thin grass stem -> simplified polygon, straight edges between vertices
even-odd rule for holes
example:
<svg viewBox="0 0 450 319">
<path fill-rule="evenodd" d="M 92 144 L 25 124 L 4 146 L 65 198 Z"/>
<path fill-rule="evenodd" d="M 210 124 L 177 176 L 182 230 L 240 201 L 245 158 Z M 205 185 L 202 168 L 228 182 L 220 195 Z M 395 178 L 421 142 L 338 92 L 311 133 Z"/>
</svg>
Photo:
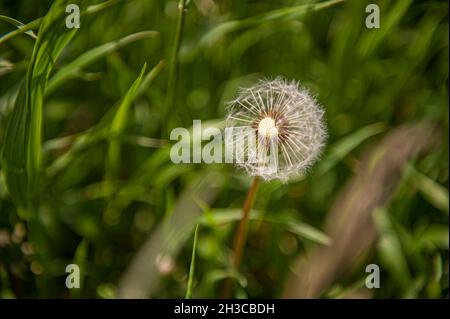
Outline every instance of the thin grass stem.
<svg viewBox="0 0 450 319">
<path fill-rule="evenodd" d="M 188 280 L 187 289 L 185 298 L 187 299 L 191 299 L 192 297 L 192 293 L 193 283 L 195 268 L 195 259 L 197 242 L 198 232 L 198 225 L 197 223 L 194 234 L 194 238 L 192 252 L 190 268 Z"/>
<path fill-rule="evenodd" d="M 174 43 L 172 51 L 171 61 L 170 65 L 168 85 L 167 90 L 166 103 L 166 107 L 164 113 L 164 118 L 166 118 L 168 114 L 170 114 L 169 110 L 174 106 L 176 88 L 178 73 L 179 65 L 179 61 L 178 57 L 183 34 L 184 24 L 185 19 L 187 11 L 188 0 L 179 0 L 178 8 L 179 12 L 177 25 Z"/>
</svg>

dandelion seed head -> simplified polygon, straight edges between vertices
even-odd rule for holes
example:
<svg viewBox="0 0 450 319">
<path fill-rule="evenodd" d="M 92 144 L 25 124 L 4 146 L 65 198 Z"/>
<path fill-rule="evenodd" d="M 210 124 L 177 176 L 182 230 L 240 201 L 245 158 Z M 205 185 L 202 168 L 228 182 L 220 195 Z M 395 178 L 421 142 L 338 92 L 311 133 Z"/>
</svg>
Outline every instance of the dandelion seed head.
<svg viewBox="0 0 450 319">
<path fill-rule="evenodd" d="M 324 112 L 322 108 L 308 90 L 300 86 L 298 82 L 279 77 L 273 80 L 262 80 L 253 87 L 240 89 L 237 98 L 229 103 L 229 110 L 227 118 L 227 127 L 231 128 L 242 127 L 252 131 L 256 138 L 257 143 L 256 148 L 246 144 L 240 151 L 245 153 L 247 159 L 257 158 L 257 161 L 248 160 L 234 163 L 239 167 L 244 168 L 251 176 L 260 176 L 267 180 L 278 179 L 285 181 L 292 177 L 302 174 L 318 159 L 324 146 L 327 135 L 324 120 Z M 270 155 L 275 149 L 276 155 L 276 170 L 270 167 L 269 160 Z M 227 142 L 235 145 L 226 145 L 232 149 L 239 149 L 237 143 L 243 142 L 238 137 Z"/>
</svg>

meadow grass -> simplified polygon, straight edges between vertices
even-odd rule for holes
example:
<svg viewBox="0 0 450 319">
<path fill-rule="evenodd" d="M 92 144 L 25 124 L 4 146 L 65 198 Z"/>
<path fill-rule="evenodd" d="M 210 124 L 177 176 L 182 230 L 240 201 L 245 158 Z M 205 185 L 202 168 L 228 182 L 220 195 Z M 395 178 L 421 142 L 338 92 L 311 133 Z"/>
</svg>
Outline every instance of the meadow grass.
<svg viewBox="0 0 450 319">
<path fill-rule="evenodd" d="M 334 298 L 357 296 L 373 298 L 448 298 L 448 5 L 447 1 L 346 1 L 339 0 L 321 1 L 148 1 L 144 0 L 40 1 L 8 1 L 0 3 L 0 220 L 0 297 L 86 297 L 101 298 L 124 297 L 218 297 L 226 280 L 233 279 L 232 297 L 270 298 L 283 296 L 300 260 L 316 248 L 331 246 L 329 211 L 366 162 L 364 151 L 404 125 L 431 123 L 438 129 L 432 148 L 402 164 L 401 179 L 386 191 L 392 196 L 374 211 L 378 238 L 355 263 L 333 280 L 319 296 Z M 196 118 L 222 128 L 226 102 L 231 101 L 239 88 L 255 84 L 259 78 L 280 76 L 301 81 L 325 108 L 329 140 L 321 160 L 307 173 L 285 184 L 277 181 L 261 182 L 253 208 L 248 210 L 248 235 L 239 268 L 230 260 L 233 238 L 251 178 L 231 165 L 217 164 L 178 165 L 171 162 L 168 130 L 173 127 L 189 127 Z M 381 289 L 365 290 L 364 282 L 366 264 L 376 263 L 384 270 Z M 73 292 L 64 286 L 66 264 L 77 263 L 82 269 L 81 289 Z M 81 28 L 68 30 L 64 25 L 67 3 L 79 3 L 81 11 Z M 374 2 L 381 8 L 381 29 L 366 29 L 366 6 Z M 357 198 L 363 202 L 372 194 L 361 192 Z M 372 161 L 389 158 L 387 153 Z"/>
</svg>

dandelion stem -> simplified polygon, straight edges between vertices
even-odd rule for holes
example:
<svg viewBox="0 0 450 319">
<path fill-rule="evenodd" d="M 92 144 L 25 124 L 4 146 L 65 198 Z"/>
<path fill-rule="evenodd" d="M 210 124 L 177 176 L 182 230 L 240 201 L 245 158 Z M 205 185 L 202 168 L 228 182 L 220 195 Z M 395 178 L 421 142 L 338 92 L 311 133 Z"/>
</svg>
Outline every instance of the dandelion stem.
<svg viewBox="0 0 450 319">
<path fill-rule="evenodd" d="M 233 261 L 234 265 L 238 270 L 242 258 L 243 250 L 246 237 L 246 228 L 248 221 L 251 208 L 253 204 L 253 200 L 257 190 L 259 182 L 259 177 L 255 176 L 252 183 L 251 187 L 248 191 L 247 196 L 244 203 L 242 217 L 239 223 L 238 228 L 235 235 L 233 245 Z"/>
<path fill-rule="evenodd" d="M 258 186 L 259 182 L 258 176 L 255 176 L 249 189 L 245 200 L 242 212 L 242 216 L 239 222 L 238 227 L 236 231 L 233 243 L 232 254 L 232 261 L 234 266 L 236 270 L 240 270 L 239 269 L 243 254 L 244 246 L 246 238 L 246 231 L 250 213 Z M 233 282 L 229 277 L 225 282 L 222 296 L 225 298 L 229 297 L 233 286 Z"/>
</svg>

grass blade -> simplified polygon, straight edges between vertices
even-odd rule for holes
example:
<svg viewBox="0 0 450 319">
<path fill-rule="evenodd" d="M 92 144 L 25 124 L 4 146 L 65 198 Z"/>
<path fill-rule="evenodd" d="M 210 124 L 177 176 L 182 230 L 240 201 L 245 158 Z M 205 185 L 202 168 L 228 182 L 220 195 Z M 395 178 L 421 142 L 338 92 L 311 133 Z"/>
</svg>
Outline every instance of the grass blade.
<svg viewBox="0 0 450 319">
<path fill-rule="evenodd" d="M 87 264 L 88 252 L 89 244 L 87 240 L 83 239 L 78 245 L 75 251 L 73 263 L 79 266 L 81 270 L 86 269 L 87 269 Z M 81 271 L 80 278 L 80 288 L 78 289 L 70 289 L 70 293 L 72 298 L 79 298 L 81 295 L 84 286 L 85 272 Z"/>
<path fill-rule="evenodd" d="M 156 36 L 159 33 L 155 31 L 143 31 L 129 35 L 117 41 L 113 41 L 99 46 L 84 53 L 67 65 L 62 68 L 54 75 L 50 79 L 45 94 L 47 95 L 53 92 L 65 82 L 75 76 L 83 68 L 104 56 L 125 46 L 135 41 Z"/>
<path fill-rule="evenodd" d="M 7 41 L 8 40 L 15 36 L 23 33 L 27 33 L 35 29 L 38 29 L 41 22 L 42 18 L 38 18 L 26 24 L 25 24 L 17 29 L 6 34 L 0 37 L 0 44 Z"/>
<path fill-rule="evenodd" d="M 166 107 L 163 117 L 165 121 L 169 113 L 169 110 L 174 108 L 175 100 L 176 87 L 178 72 L 178 66 L 179 62 L 178 57 L 180 47 L 183 35 L 184 23 L 188 7 L 190 1 L 184 0 L 179 0 L 179 12 L 176 31 L 172 52 L 168 83 L 166 99 Z"/>
<path fill-rule="evenodd" d="M 395 1 L 392 6 L 386 14 L 383 19 L 382 26 L 379 30 L 379 32 L 372 32 L 366 33 L 364 37 L 362 37 L 358 49 L 359 53 L 362 58 L 366 58 L 370 56 L 376 49 L 379 44 L 383 41 L 390 32 L 401 20 L 410 6 L 414 2 L 411 0 L 401 0 L 399 1 Z"/>
<path fill-rule="evenodd" d="M 331 239 L 323 232 L 305 222 L 299 221 L 292 217 L 279 215 L 270 216 L 267 214 L 263 214 L 259 211 L 253 209 L 250 213 L 249 219 L 268 222 L 275 224 L 283 225 L 286 229 L 302 238 L 303 238 L 315 243 L 327 246 L 331 244 Z M 201 224 L 210 226 L 217 224 L 223 224 L 233 222 L 239 220 L 241 213 L 240 209 L 229 209 L 211 209 L 209 214 L 205 214 L 199 217 L 198 222 Z"/>
<path fill-rule="evenodd" d="M 259 25 L 264 23 L 273 22 L 280 20 L 291 20 L 299 18 L 308 13 L 321 10 L 337 4 L 345 0 L 331 0 L 318 3 L 310 4 L 306 4 L 285 8 L 275 10 L 248 18 L 240 20 L 236 20 L 223 23 L 219 25 L 210 31 L 201 39 L 200 44 L 209 46 L 215 43 L 220 38 L 229 33 Z"/>
<path fill-rule="evenodd" d="M 0 37 L 0 44 L 10 39 L 15 36 L 32 31 L 33 30 L 38 29 L 43 18 L 41 17 L 21 26 L 17 29 L 4 35 Z M 118 0 L 109 0 L 102 3 L 94 5 L 89 6 L 82 14 L 94 14 L 118 2 Z"/>
<path fill-rule="evenodd" d="M 120 160 L 120 154 L 121 146 L 119 139 L 125 128 L 126 124 L 128 118 L 129 110 L 135 98 L 138 89 L 140 85 L 146 69 L 146 65 L 145 63 L 138 77 L 130 88 L 118 107 L 116 112 L 111 122 L 110 131 L 110 139 L 108 151 L 107 174 L 108 178 L 114 178 L 116 177 Z"/>
<path fill-rule="evenodd" d="M 411 175 L 412 180 L 415 185 L 424 197 L 432 205 L 443 212 L 449 214 L 449 192 L 447 189 L 430 178 L 417 170 L 410 164 L 407 167 L 407 169 Z"/>
<path fill-rule="evenodd" d="M 57 1 L 52 6 L 47 14 L 42 20 L 39 31 L 39 35 L 34 47 L 25 80 L 21 87 L 5 133 L 5 142 L 2 154 L 2 161 L 6 182 L 12 198 L 23 218 L 29 217 L 33 209 L 33 198 L 37 189 L 41 163 L 41 155 L 42 111 L 44 90 L 55 60 L 74 35 L 77 29 L 67 30 L 64 21 L 65 17 L 64 13 L 67 1 Z"/>
<path fill-rule="evenodd" d="M 71 148 L 65 153 L 56 159 L 47 169 L 47 173 L 51 176 L 53 176 L 68 166 L 79 153 L 87 148 L 107 139 L 109 137 L 111 124 L 120 104 L 119 104 L 109 110 L 95 126 L 77 136 L 73 141 Z M 159 73 L 162 70 L 163 62 L 161 61 L 141 80 L 142 82 L 137 92 L 134 93 L 134 100 L 139 97 L 152 81 Z"/>
<path fill-rule="evenodd" d="M 195 229 L 193 245 L 191 259 L 189 275 L 185 299 L 191 299 L 192 297 L 192 288 L 194 275 L 195 269 L 195 258 L 197 242 L 198 232 L 198 224 L 197 224 Z"/>
<path fill-rule="evenodd" d="M 285 224 L 290 231 L 304 238 L 316 243 L 327 246 L 331 245 L 331 238 L 321 231 L 315 228 L 308 224 L 294 220 L 286 220 Z"/>
<path fill-rule="evenodd" d="M 23 28 L 26 25 L 21 22 L 13 18 L 7 16 L 1 15 L 0 16 L 0 20 L 6 21 L 7 22 L 15 26 L 19 29 Z M 31 30 L 23 32 L 35 39 L 37 39 L 37 37 L 35 33 Z"/>
</svg>

